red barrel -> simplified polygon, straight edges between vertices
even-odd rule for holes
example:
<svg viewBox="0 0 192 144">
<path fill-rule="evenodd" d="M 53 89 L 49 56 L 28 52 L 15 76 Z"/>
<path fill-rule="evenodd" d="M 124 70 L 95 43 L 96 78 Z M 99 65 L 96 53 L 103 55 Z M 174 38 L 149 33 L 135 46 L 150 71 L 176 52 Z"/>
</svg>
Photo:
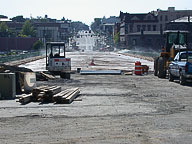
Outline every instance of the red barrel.
<svg viewBox="0 0 192 144">
<path fill-rule="evenodd" d="M 136 62 L 135 63 L 135 75 L 142 75 L 142 68 L 141 63 L 142 62 L 138 61 Z"/>
</svg>

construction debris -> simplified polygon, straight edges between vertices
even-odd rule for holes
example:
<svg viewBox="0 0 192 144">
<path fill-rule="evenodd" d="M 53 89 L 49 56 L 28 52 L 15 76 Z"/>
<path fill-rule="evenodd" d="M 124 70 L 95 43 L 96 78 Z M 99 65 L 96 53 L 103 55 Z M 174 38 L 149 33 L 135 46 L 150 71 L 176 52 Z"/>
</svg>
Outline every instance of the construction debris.
<svg viewBox="0 0 192 144">
<path fill-rule="evenodd" d="M 30 94 L 24 94 L 20 96 L 18 102 L 20 102 L 22 104 L 26 104 L 32 102 L 48 103 L 55 102 L 53 103 L 65 104 L 69 104 L 80 94 L 80 90 L 79 88 L 67 89 L 63 91 L 61 91 L 61 87 L 59 86 L 40 86 L 38 87 L 33 89 L 32 93 Z"/>
</svg>

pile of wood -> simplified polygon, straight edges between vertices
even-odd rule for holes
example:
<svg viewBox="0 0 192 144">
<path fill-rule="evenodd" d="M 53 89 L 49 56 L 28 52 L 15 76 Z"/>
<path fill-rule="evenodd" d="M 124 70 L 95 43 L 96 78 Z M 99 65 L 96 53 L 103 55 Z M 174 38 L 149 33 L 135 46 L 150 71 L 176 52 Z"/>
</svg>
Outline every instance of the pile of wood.
<svg viewBox="0 0 192 144">
<path fill-rule="evenodd" d="M 42 103 L 45 102 L 52 102 L 53 95 L 57 94 L 57 93 L 61 92 L 61 87 L 59 86 L 39 86 L 41 87 L 36 87 L 38 88 L 33 89 L 32 93 L 34 98 L 35 98 L 35 100 Z"/>
<path fill-rule="evenodd" d="M 59 93 L 53 96 L 53 101 L 56 103 L 71 103 L 80 93 L 80 89 L 79 88 L 75 88 L 73 89 L 69 89 L 62 91 Z"/>
<path fill-rule="evenodd" d="M 80 89 L 78 88 L 68 89 L 61 91 L 61 87 L 59 86 L 40 86 L 34 89 L 33 90 L 31 94 L 24 94 L 20 96 L 18 102 L 20 102 L 22 104 L 26 104 L 32 102 L 49 103 L 54 102 L 52 103 L 57 103 L 61 104 L 65 103 L 66 104 L 70 104 L 80 93 Z"/>
</svg>

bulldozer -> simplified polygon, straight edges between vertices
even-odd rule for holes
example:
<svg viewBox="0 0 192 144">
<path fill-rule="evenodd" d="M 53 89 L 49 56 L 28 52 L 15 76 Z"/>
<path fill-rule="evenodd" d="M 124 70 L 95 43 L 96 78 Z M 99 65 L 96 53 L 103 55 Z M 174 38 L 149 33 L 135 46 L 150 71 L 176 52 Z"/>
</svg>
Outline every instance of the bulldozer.
<svg viewBox="0 0 192 144">
<path fill-rule="evenodd" d="M 162 47 L 162 52 L 161 52 L 159 57 L 155 58 L 154 63 L 154 75 L 159 77 L 160 78 L 166 78 L 166 77 L 168 73 L 169 64 L 172 62 L 175 56 L 178 52 L 187 51 L 188 51 L 188 46 L 187 41 L 188 33 L 190 32 L 186 31 L 170 30 L 166 30 L 168 31 L 164 31 L 165 41 L 165 45 L 166 46 Z"/>
</svg>

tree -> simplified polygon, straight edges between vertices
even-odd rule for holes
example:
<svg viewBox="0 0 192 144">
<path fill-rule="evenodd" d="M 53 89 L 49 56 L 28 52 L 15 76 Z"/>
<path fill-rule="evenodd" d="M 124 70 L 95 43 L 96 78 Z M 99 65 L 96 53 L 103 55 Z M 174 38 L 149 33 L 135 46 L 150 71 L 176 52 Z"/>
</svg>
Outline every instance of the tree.
<svg viewBox="0 0 192 144">
<path fill-rule="evenodd" d="M 42 48 L 43 47 L 43 43 L 39 40 L 37 41 L 33 44 L 33 48 L 34 50 L 38 50 Z"/>
<path fill-rule="evenodd" d="M 95 18 L 93 23 L 91 25 L 91 30 L 96 33 L 98 33 L 100 31 L 100 27 L 102 19 L 100 18 Z"/>
<path fill-rule="evenodd" d="M 2 15 L 0 15 L 0 18 L 6 18 L 7 19 L 9 17 Z"/>
<path fill-rule="evenodd" d="M 7 24 L 5 22 L 1 22 L 3 23 L 0 23 L 0 37 L 7 37 L 8 35 L 9 30 Z"/>
<path fill-rule="evenodd" d="M 24 18 L 23 17 L 21 14 L 20 16 L 18 16 L 11 18 L 12 21 L 17 22 L 25 22 L 27 20 Z"/>
<path fill-rule="evenodd" d="M 114 40 L 115 44 L 118 44 L 120 40 L 120 32 L 116 33 L 114 36 Z"/>
<path fill-rule="evenodd" d="M 25 35 L 29 37 L 35 37 L 36 34 L 34 29 L 33 26 L 32 26 L 30 21 L 28 19 L 24 24 L 22 28 L 21 34 L 24 35 Z"/>
</svg>

